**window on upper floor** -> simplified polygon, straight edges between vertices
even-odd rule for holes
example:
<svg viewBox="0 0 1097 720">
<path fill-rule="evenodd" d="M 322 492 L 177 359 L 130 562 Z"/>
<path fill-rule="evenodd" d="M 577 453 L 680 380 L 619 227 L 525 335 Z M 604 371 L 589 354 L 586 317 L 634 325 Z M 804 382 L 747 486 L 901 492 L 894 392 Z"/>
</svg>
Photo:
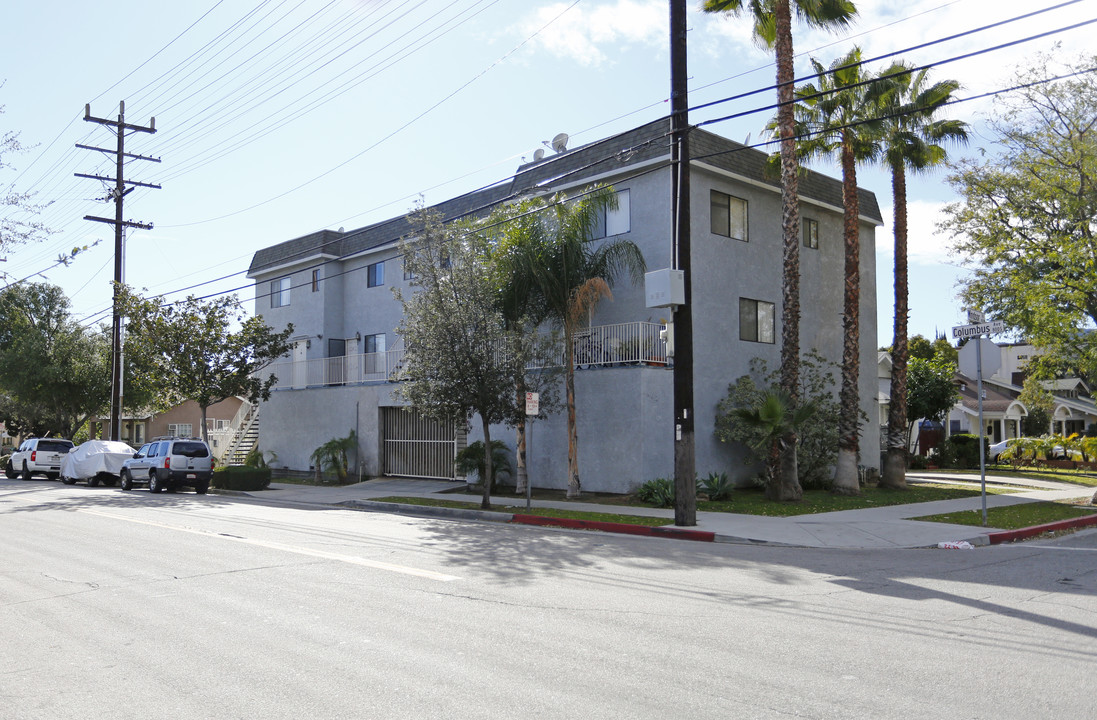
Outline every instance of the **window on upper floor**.
<svg viewBox="0 0 1097 720">
<path fill-rule="evenodd" d="M 802 222 L 802 227 L 803 243 L 805 247 L 813 249 L 818 249 L 819 245 L 818 228 L 818 224 L 816 220 L 808 218 L 804 218 Z"/>
<path fill-rule="evenodd" d="M 628 188 L 615 192 L 618 205 L 616 209 L 605 208 L 600 211 L 591 235 L 592 239 L 596 239 L 623 234 L 630 232 L 630 196 Z"/>
<path fill-rule="evenodd" d="M 710 196 L 710 228 L 712 233 L 746 242 L 748 238 L 747 201 L 712 189 Z"/>
<path fill-rule="evenodd" d="M 740 298 L 739 303 L 740 331 L 740 340 L 764 343 L 775 343 L 775 303 L 745 298 Z"/>
<path fill-rule="evenodd" d="M 270 288 L 271 308 L 290 306 L 290 298 L 291 278 L 287 276 L 272 281 Z"/>
<path fill-rule="evenodd" d="M 368 335 L 364 337 L 364 353 L 382 353 L 386 351 L 385 333 L 381 333 L 379 334 Z"/>
<path fill-rule="evenodd" d="M 409 281 L 415 279 L 415 274 L 408 269 L 408 264 L 405 258 L 403 265 L 404 268 L 403 273 L 403 281 Z"/>
<path fill-rule="evenodd" d="M 320 273 L 319 269 L 313 269 L 311 276 L 311 286 L 312 292 L 317 292 L 319 288 Z"/>
<path fill-rule="evenodd" d="M 367 287 L 375 287 L 384 285 L 384 261 L 369 265 L 367 269 Z"/>
</svg>

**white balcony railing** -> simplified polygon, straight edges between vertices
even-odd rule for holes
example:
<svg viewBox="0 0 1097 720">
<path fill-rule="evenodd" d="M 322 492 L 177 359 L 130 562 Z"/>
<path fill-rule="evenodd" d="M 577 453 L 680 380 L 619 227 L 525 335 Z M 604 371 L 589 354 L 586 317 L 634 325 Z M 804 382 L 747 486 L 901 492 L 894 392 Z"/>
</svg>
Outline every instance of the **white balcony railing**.
<svg viewBox="0 0 1097 720">
<path fill-rule="evenodd" d="M 665 342 L 659 337 L 664 325 L 648 322 L 631 322 L 585 328 L 577 332 L 573 340 L 572 360 L 577 368 L 622 365 L 666 365 L 668 361 Z M 374 382 L 392 381 L 403 360 L 404 350 L 392 350 L 381 353 L 365 353 L 295 362 L 287 361 L 273 364 L 267 371 L 278 377 L 273 389 L 280 390 Z M 548 364 L 535 364 L 531 369 L 563 365 L 565 354 L 561 347 L 556 360 Z"/>
</svg>

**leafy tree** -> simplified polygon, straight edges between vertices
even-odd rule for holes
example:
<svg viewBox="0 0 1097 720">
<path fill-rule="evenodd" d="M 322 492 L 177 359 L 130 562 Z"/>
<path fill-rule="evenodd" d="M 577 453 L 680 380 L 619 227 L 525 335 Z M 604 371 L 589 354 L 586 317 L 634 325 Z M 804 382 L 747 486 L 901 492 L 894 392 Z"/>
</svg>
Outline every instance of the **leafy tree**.
<svg viewBox="0 0 1097 720">
<path fill-rule="evenodd" d="M 793 9 L 801 21 L 813 27 L 836 30 L 847 28 L 858 12 L 851 0 L 705 0 L 701 8 L 707 13 L 725 13 L 736 17 L 746 14 L 753 24 L 753 37 L 763 47 L 773 49 L 775 54 L 778 107 L 776 126 L 780 144 L 780 173 L 782 193 L 782 236 L 783 240 L 781 386 L 793 406 L 798 400 L 800 351 L 799 338 L 800 303 L 799 296 L 799 259 L 800 225 L 798 183 L 799 167 L 794 110 L 794 57 L 792 23 Z M 796 440 L 791 427 L 783 445 L 789 456 L 782 461 L 781 492 L 782 500 L 797 500 L 803 495 L 797 479 Z"/>
<path fill-rule="evenodd" d="M 236 296 L 225 296 L 207 301 L 192 296 L 177 303 L 165 303 L 162 298 L 146 299 L 136 294 L 129 288 L 123 288 L 120 298 L 124 314 L 127 318 L 127 354 L 140 365 L 141 371 L 158 392 L 156 403 L 159 407 L 169 407 L 186 400 L 194 400 L 201 409 L 202 438 L 206 439 L 208 406 L 235 396 L 242 396 L 254 403 L 268 398 L 277 378 L 273 375 L 262 378 L 260 372 L 289 352 L 293 325 L 280 332 L 275 332 L 258 317 L 246 317 Z"/>
<path fill-rule="evenodd" d="M 1043 386 L 1037 376 L 1031 374 L 1025 378 L 1021 393 L 1018 398 L 1028 411 L 1028 415 L 1022 419 L 1022 435 L 1042 435 L 1049 431 L 1055 400 L 1051 392 Z"/>
<path fill-rule="evenodd" d="M 70 439 L 93 416 L 101 412 L 110 402 L 110 360 L 109 343 L 103 333 L 86 329 L 70 317 L 68 300 L 59 287 L 43 283 L 19 283 L 7 287 L 0 294 L 0 416 L 11 433 L 40 435 L 57 434 Z"/>
<path fill-rule="evenodd" d="M 953 164 L 949 180 L 961 199 L 947 207 L 941 227 L 953 233 L 953 251 L 965 258 L 972 271 L 962 295 L 971 306 L 980 307 L 1043 350 L 1036 363 L 1076 365 L 1086 376 L 1097 377 L 1097 333 L 1084 331 L 1097 323 L 1097 195 L 1094 191 L 1094 178 L 1097 173 L 1097 78 L 1087 71 L 1065 80 L 1046 82 L 1049 77 L 1064 74 L 1053 57 L 1040 55 L 1032 67 L 1019 73 L 1019 90 L 1003 97 L 990 127 L 1001 152 Z M 1079 58 L 1072 69 L 1081 70 L 1093 67 L 1093 58 Z"/>
<path fill-rule="evenodd" d="M 573 346 L 576 331 L 602 297 L 611 297 L 611 287 L 620 276 L 627 273 L 634 282 L 642 279 L 645 267 L 642 253 L 632 241 L 623 239 L 594 241 L 592 234 L 598 219 L 606 209 L 616 207 L 616 194 L 609 186 L 596 186 L 577 199 L 570 199 L 562 194 L 555 195 L 541 218 L 545 233 L 535 249 L 529 269 L 530 277 L 543 298 L 550 317 L 562 327 L 568 357 L 565 363 L 565 389 L 568 435 L 568 498 L 578 497 L 580 492 L 576 420 Z"/>
<path fill-rule="evenodd" d="M 942 164 L 948 156 L 942 143 L 967 141 L 967 125 L 963 121 L 935 119 L 936 115 L 959 88 L 959 83 L 951 80 L 930 84 L 927 69 L 911 73 L 908 65 L 898 61 L 881 74 L 887 80 L 871 95 L 876 101 L 872 110 L 883 118 L 879 135 L 879 154 L 891 171 L 894 215 L 894 291 L 895 299 L 891 381 L 892 397 L 889 407 L 886 457 L 880 481 L 882 487 L 904 488 L 908 445 L 906 441 L 908 435 L 906 399 L 908 312 L 907 219 L 906 171 L 924 172 Z"/>
<path fill-rule="evenodd" d="M 809 83 L 797 88 L 796 127 L 800 137 L 799 150 L 804 157 L 838 157 L 842 170 L 844 258 L 844 290 L 842 380 L 839 396 L 842 410 L 839 420 L 838 456 L 835 472 L 833 491 L 840 494 L 855 495 L 860 493 L 858 466 L 860 426 L 859 380 L 860 356 L 860 216 L 856 172 L 857 164 L 874 158 L 879 151 L 874 135 L 879 132 L 879 121 L 874 122 L 864 81 L 869 79 L 860 64 L 862 52 L 856 46 L 845 56 L 835 60 L 828 69 L 812 58 L 818 84 Z"/>
<path fill-rule="evenodd" d="M 397 393 L 425 416 L 441 420 L 468 422 L 474 414 L 480 416 L 484 438 L 484 478 L 494 478 L 490 426 L 498 422 L 513 426 L 519 417 L 513 382 L 524 370 L 531 354 L 532 337 L 528 332 L 509 330 L 496 302 L 496 287 L 489 262 L 489 249 L 483 236 L 457 223 L 445 227 L 436 213 L 419 209 L 409 218 L 415 228 L 413 238 L 401 242 L 406 270 L 413 274 L 416 291 L 407 298 L 396 288 L 393 295 L 403 304 L 404 317 L 397 331 L 405 340 L 405 367 Z M 485 481 L 481 507 L 490 509 L 491 481 Z"/>
<path fill-rule="evenodd" d="M 909 438 L 915 422 L 920 418 L 938 422 L 943 420 L 959 398 L 959 394 L 954 381 L 956 366 L 952 363 L 935 360 L 925 360 L 919 357 L 911 357 L 909 367 L 907 390 L 908 422 L 906 443 L 909 448 Z"/>
</svg>

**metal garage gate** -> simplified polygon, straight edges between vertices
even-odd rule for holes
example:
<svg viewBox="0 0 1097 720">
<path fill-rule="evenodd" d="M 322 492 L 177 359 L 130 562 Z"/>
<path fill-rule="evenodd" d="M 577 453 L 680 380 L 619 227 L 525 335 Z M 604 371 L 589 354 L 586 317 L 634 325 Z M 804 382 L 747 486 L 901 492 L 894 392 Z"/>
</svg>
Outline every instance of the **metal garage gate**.
<svg viewBox="0 0 1097 720">
<path fill-rule="evenodd" d="M 455 480 L 455 454 L 465 443 L 465 427 L 455 428 L 454 422 L 442 423 L 422 417 L 414 410 L 390 407 L 382 407 L 383 450 L 384 475 Z"/>
</svg>

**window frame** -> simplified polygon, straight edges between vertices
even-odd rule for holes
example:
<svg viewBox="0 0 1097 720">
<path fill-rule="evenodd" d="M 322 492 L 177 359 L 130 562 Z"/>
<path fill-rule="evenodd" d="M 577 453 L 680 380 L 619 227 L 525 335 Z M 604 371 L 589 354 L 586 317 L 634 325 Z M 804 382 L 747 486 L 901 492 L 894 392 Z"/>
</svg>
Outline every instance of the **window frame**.
<svg viewBox="0 0 1097 720">
<path fill-rule="evenodd" d="M 732 195 L 715 189 L 710 189 L 710 233 L 744 242 L 749 242 L 749 203 L 747 199 Z M 733 203 L 741 208 L 741 218 L 742 238 L 733 234 L 732 212 L 733 200 L 737 202 Z M 718 219 L 725 221 L 726 227 L 717 227 Z M 722 219 L 718 215 L 716 209 L 723 210 Z"/>
<path fill-rule="evenodd" d="M 613 191 L 617 199 L 618 207 L 615 211 L 609 207 L 601 208 L 591 233 L 592 240 L 623 235 L 631 232 L 631 205 L 630 192 L 628 188 Z M 615 232 L 610 232 L 611 220 Z"/>
<path fill-rule="evenodd" d="M 751 298 L 739 297 L 739 341 L 776 344 L 776 322 L 775 303 Z M 753 321 L 748 324 L 744 322 L 745 317 L 753 316 Z M 754 333 L 747 333 L 752 328 Z M 753 313 L 749 309 L 753 307 Z M 768 334 L 764 331 L 768 330 Z"/>
<path fill-rule="evenodd" d="M 802 234 L 804 247 L 812 249 L 819 249 L 819 238 L 818 221 L 812 218 L 804 218 L 802 221 Z"/>
<path fill-rule="evenodd" d="M 367 265 L 367 288 L 380 287 L 384 285 L 384 260 Z"/>
<path fill-rule="evenodd" d="M 319 274 L 320 272 L 318 268 L 312 270 L 311 275 L 311 288 L 312 292 L 318 292 L 319 288 L 319 283 L 320 279 Z"/>
<path fill-rule="evenodd" d="M 363 354 L 385 353 L 387 345 L 385 333 L 377 333 L 363 336 Z M 374 347 L 373 351 L 369 349 L 371 341 Z M 378 344 L 378 337 L 380 341 Z"/>
<path fill-rule="evenodd" d="M 271 281 L 270 292 L 271 307 L 274 308 L 291 306 L 291 289 L 292 287 L 291 276 L 287 275 Z"/>
</svg>

